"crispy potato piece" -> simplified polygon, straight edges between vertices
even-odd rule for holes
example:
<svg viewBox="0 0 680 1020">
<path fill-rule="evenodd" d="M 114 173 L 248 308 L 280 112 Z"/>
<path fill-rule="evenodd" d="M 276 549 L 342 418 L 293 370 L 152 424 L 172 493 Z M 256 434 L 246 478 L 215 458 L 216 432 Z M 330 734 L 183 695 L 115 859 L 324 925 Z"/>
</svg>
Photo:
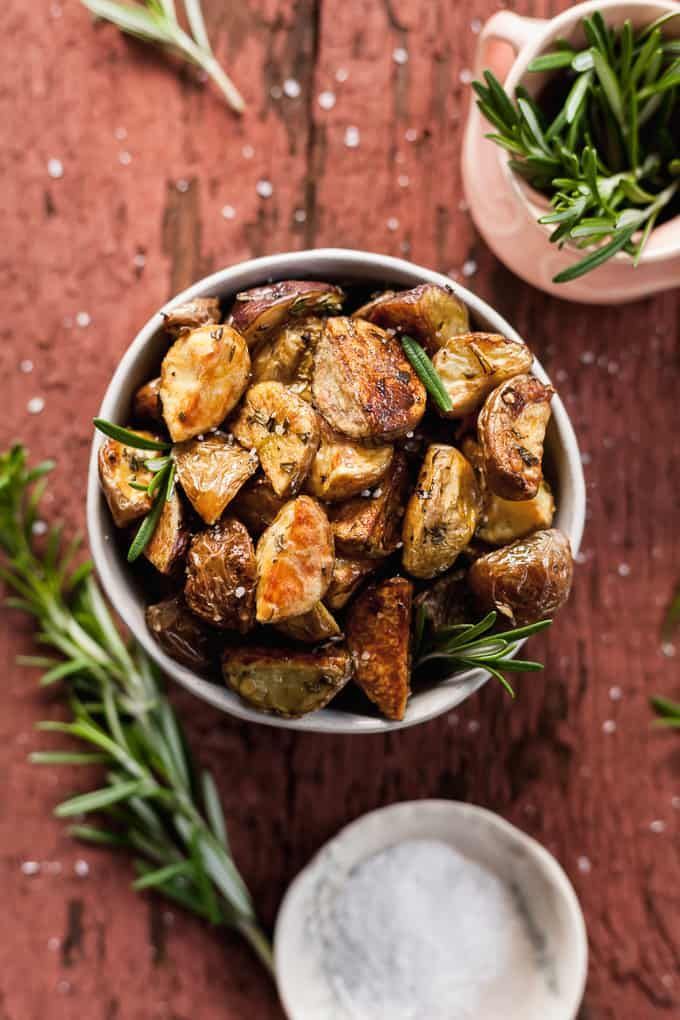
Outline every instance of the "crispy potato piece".
<svg viewBox="0 0 680 1020">
<path fill-rule="evenodd" d="M 123 527 L 146 515 L 151 508 L 152 500 L 145 492 L 135 489 L 129 482 L 134 482 L 146 486 L 151 482 L 153 474 L 145 468 L 144 462 L 154 457 L 153 451 L 147 451 L 128 446 L 112 439 L 107 439 L 100 447 L 98 455 L 99 480 L 116 527 Z M 134 430 L 138 435 L 151 439 L 158 438 L 145 430 Z"/>
<path fill-rule="evenodd" d="M 418 578 L 431 578 L 449 569 L 473 536 L 477 520 L 479 501 L 479 493 L 473 468 L 458 449 L 442 444 L 432 444 L 427 450 L 419 475 L 417 485 L 410 498 L 403 521 L 403 565 L 409 573 Z"/>
<path fill-rule="evenodd" d="M 331 502 L 347 499 L 376 484 L 388 469 L 393 457 L 392 445 L 364 446 L 350 440 L 345 436 L 335 433 L 322 420 L 320 430 L 321 440 L 306 482 L 306 488 L 313 495 L 320 499 Z"/>
<path fill-rule="evenodd" d="M 255 604 L 256 564 L 253 543 L 244 525 L 232 517 L 227 517 L 215 526 L 198 534 L 192 539 L 187 558 L 187 576 L 185 588 L 185 599 L 191 611 L 207 622 L 222 629 L 237 630 L 244 634 L 253 627 L 255 622 Z"/>
<path fill-rule="evenodd" d="M 270 339 L 264 342 L 253 357 L 253 382 L 277 381 L 290 386 L 296 391 L 300 389 L 298 377 L 304 357 L 308 354 L 313 365 L 313 351 L 324 326 L 324 320 L 311 316 L 299 320 L 295 320 L 283 326 L 273 334 Z M 308 373 L 311 380 L 311 368 Z"/>
<path fill-rule="evenodd" d="M 452 337 L 434 354 L 433 363 L 453 404 L 451 411 L 443 413 L 445 417 L 456 418 L 463 417 L 476 411 L 495 387 L 516 375 L 530 371 L 533 359 L 530 350 L 523 342 L 511 340 L 500 335 L 474 332 Z"/>
<path fill-rule="evenodd" d="M 530 500 L 537 495 L 542 476 L 543 441 L 551 412 L 550 403 L 555 390 L 550 386 L 546 386 L 530 375 L 519 375 L 503 383 L 489 395 L 479 416 L 478 429 L 487 484 L 493 493 L 507 500 Z"/>
<path fill-rule="evenodd" d="M 250 348 L 256 348 L 288 320 L 318 312 L 338 312 L 345 297 L 341 289 L 325 282 L 309 281 L 283 281 L 251 289 L 237 294 L 231 313 L 230 322 L 243 334 Z"/>
<path fill-rule="evenodd" d="M 561 607 L 568 598 L 572 583 L 573 561 L 569 541 L 563 533 L 555 528 L 538 532 L 479 558 L 470 567 L 468 581 L 482 611 L 496 610 L 510 620 L 513 625 L 523 626 L 544 618 Z"/>
<path fill-rule="evenodd" d="M 232 432 L 242 445 L 256 450 L 262 467 L 276 494 L 283 497 L 293 495 L 298 491 L 310 468 L 319 444 L 319 427 L 316 413 L 308 404 L 278 382 L 257 383 L 247 391 L 242 407 L 232 424 Z"/>
<path fill-rule="evenodd" d="M 335 317 L 327 320 L 325 329 L 316 347 L 312 388 L 315 404 L 334 430 L 357 439 L 389 439 L 401 436 L 414 429 L 423 416 L 426 404 L 426 391 L 403 352 L 400 342 L 382 329 L 361 319 Z"/>
<path fill-rule="evenodd" d="M 324 604 L 320 602 L 309 611 L 301 616 L 287 619 L 276 625 L 276 629 L 281 633 L 295 640 L 312 644 L 341 636 L 341 630 L 336 621 Z"/>
<path fill-rule="evenodd" d="M 137 389 L 133 397 L 133 403 L 132 412 L 134 420 L 139 421 L 158 423 L 163 424 L 163 416 L 160 395 L 160 377 L 156 377 Z"/>
<path fill-rule="evenodd" d="M 380 558 L 391 554 L 399 545 L 402 520 L 409 481 L 407 462 L 403 453 L 396 451 L 388 470 L 370 496 L 354 498 L 330 510 L 337 551 L 342 555 L 350 558 Z"/>
<path fill-rule="evenodd" d="M 183 666 L 198 672 L 207 672 L 213 666 L 215 657 L 210 633 L 194 615 L 189 611 L 181 597 L 175 596 L 157 604 L 148 606 L 145 613 L 146 622 L 150 632 L 163 650 Z"/>
<path fill-rule="evenodd" d="M 250 358 L 244 339 L 231 326 L 206 326 L 181 334 L 167 352 L 161 367 L 161 398 L 165 422 L 173 442 L 180 442 L 217 428 L 237 404 L 246 388 L 250 377 Z"/>
<path fill-rule="evenodd" d="M 326 605 L 332 610 L 336 611 L 342 609 L 347 603 L 363 580 L 375 570 L 377 561 L 369 559 L 350 559 L 336 556 L 331 581 L 324 600 Z"/>
<path fill-rule="evenodd" d="M 471 599 L 466 577 L 467 570 L 458 568 L 440 577 L 414 597 L 414 613 L 422 607 L 434 630 L 471 621 L 470 606 Z"/>
<path fill-rule="evenodd" d="M 310 612 L 323 598 L 330 583 L 334 560 L 333 537 L 330 524 L 321 505 L 308 496 L 301 496 L 286 504 L 258 541 L 256 553 L 258 577 L 256 599 L 257 620 L 262 623 L 273 623 Z"/>
<path fill-rule="evenodd" d="M 215 297 L 208 298 L 195 298 L 174 306 L 168 310 L 161 313 L 165 321 L 165 327 L 168 332 L 176 336 L 183 329 L 195 329 L 202 326 L 220 323 L 221 313 L 219 299 Z"/>
<path fill-rule="evenodd" d="M 184 557 L 188 546 L 190 537 L 186 522 L 186 517 L 183 504 L 175 489 L 170 499 L 165 503 L 153 535 L 144 551 L 144 555 L 159 572 L 165 575 L 172 574 Z"/>
<path fill-rule="evenodd" d="M 329 646 L 308 651 L 262 647 L 228 648 L 223 652 L 222 668 L 226 684 L 246 702 L 259 710 L 288 718 L 296 718 L 322 708 L 345 686 L 352 674 L 351 659 L 344 645 L 333 644 Z"/>
<path fill-rule="evenodd" d="M 230 506 L 231 511 L 243 522 L 254 537 L 258 537 L 273 521 L 286 502 L 284 498 L 277 496 L 267 478 L 262 474 L 258 474 L 245 484 L 235 497 Z"/>
<path fill-rule="evenodd" d="M 286 330 L 299 333 L 306 344 L 296 368 L 294 376 L 290 383 L 290 387 L 296 394 L 309 403 L 313 403 L 312 383 L 314 368 L 314 358 L 316 347 L 325 327 L 325 320 L 317 317 L 309 317 L 298 322 L 287 325 Z"/>
<path fill-rule="evenodd" d="M 452 288 L 445 288 L 431 284 L 424 284 L 407 291 L 395 292 L 389 291 L 379 296 L 353 313 L 354 317 L 368 320 L 380 326 L 413 336 L 431 353 L 435 352 L 452 337 L 469 330 L 469 318 L 467 308 L 456 296 Z"/>
<path fill-rule="evenodd" d="M 220 518 L 226 507 L 243 485 L 257 471 L 258 461 L 255 451 L 248 451 L 235 442 L 232 436 L 214 433 L 202 440 L 194 439 L 176 446 L 173 452 L 178 479 L 185 494 L 196 511 L 207 524 L 213 524 Z"/>
<path fill-rule="evenodd" d="M 410 691 L 410 646 L 411 612 L 413 588 L 411 582 L 401 577 L 393 577 L 379 584 L 371 584 L 361 592 L 351 606 L 348 614 L 346 630 L 356 681 L 370 699 L 389 720 L 403 720 Z"/>
</svg>

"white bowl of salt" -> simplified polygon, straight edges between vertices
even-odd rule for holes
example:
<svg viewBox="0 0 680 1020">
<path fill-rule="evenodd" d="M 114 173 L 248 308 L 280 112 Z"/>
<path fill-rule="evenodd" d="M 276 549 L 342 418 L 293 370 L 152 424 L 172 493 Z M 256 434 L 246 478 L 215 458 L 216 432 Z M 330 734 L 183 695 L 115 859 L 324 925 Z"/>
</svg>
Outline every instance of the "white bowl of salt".
<svg viewBox="0 0 680 1020">
<path fill-rule="evenodd" d="M 424 800 L 380 808 L 349 825 L 327 843 L 290 886 L 280 909 L 275 931 L 275 961 L 280 997 L 290 1020 L 574 1020 L 583 996 L 587 967 L 587 939 L 583 917 L 574 890 L 557 862 L 541 845 L 498 816 L 482 808 L 450 801 Z"/>
</svg>

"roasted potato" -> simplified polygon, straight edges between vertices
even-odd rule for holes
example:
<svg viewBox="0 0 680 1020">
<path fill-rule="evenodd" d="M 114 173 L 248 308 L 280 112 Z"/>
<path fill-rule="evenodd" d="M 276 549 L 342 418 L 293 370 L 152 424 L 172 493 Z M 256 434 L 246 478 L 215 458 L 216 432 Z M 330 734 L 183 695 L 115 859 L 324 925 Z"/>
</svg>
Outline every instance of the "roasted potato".
<svg viewBox="0 0 680 1020">
<path fill-rule="evenodd" d="M 345 500 L 376 484 L 389 468 L 393 454 L 392 445 L 367 446 L 359 444 L 332 430 L 322 421 L 320 425 L 321 440 L 306 481 L 306 489 L 319 499 L 331 502 Z"/>
<path fill-rule="evenodd" d="M 278 381 L 296 390 L 300 389 L 298 375 L 305 355 L 310 354 L 313 362 L 313 351 L 324 326 L 324 321 L 317 317 L 307 317 L 287 324 L 272 334 L 271 338 L 264 342 L 252 358 L 252 372 L 253 382 Z"/>
<path fill-rule="evenodd" d="M 363 580 L 376 569 L 376 561 L 371 559 L 350 559 L 336 556 L 331 577 L 331 581 L 324 599 L 325 604 L 333 611 L 341 610 L 348 602 Z"/>
<path fill-rule="evenodd" d="M 452 288 L 445 288 L 431 284 L 424 284 L 407 291 L 396 292 L 388 291 L 374 299 L 353 313 L 354 317 L 370 321 L 386 329 L 390 329 L 413 336 L 432 354 L 453 337 L 470 329 L 467 308 L 456 296 Z"/>
<path fill-rule="evenodd" d="M 183 329 L 194 329 L 207 325 L 218 324 L 221 317 L 219 300 L 215 297 L 195 298 L 174 306 L 162 313 L 165 323 L 166 330 L 170 333 L 176 335 Z"/>
<path fill-rule="evenodd" d="M 198 672 L 207 672 L 213 667 L 215 658 L 212 638 L 209 632 L 195 616 L 189 611 L 181 597 L 176 596 L 147 607 L 145 617 L 149 630 L 162 649 L 170 656 L 182 665 Z"/>
<path fill-rule="evenodd" d="M 417 578 L 431 578 L 449 569 L 474 535 L 479 505 L 479 492 L 473 468 L 460 451 L 453 447 L 442 444 L 433 444 L 427 450 L 419 475 L 417 484 L 408 502 L 403 523 L 403 565 L 408 572 Z"/>
<path fill-rule="evenodd" d="M 133 398 L 132 414 L 135 421 L 151 422 L 163 424 L 162 404 L 160 397 L 160 388 L 161 380 L 158 376 L 137 389 Z"/>
<path fill-rule="evenodd" d="M 488 396 L 478 419 L 478 432 L 482 453 L 486 482 L 491 491 L 507 500 L 530 500 L 537 495 L 542 476 L 543 441 L 551 412 L 550 403 L 555 390 L 550 386 L 546 386 L 531 375 L 519 375 L 503 383 Z"/>
<path fill-rule="evenodd" d="M 248 384 L 250 373 L 250 358 L 244 338 L 228 325 L 202 327 L 181 334 L 168 351 L 162 363 L 160 392 L 165 422 L 173 442 L 180 442 L 217 428 L 239 401 Z"/>
<path fill-rule="evenodd" d="M 333 507 L 330 511 L 337 551 L 340 555 L 351 558 L 380 558 L 390 554 L 400 545 L 401 525 L 406 499 L 409 479 L 406 457 L 400 452 L 395 452 L 389 468 L 370 496 L 360 496 Z"/>
<path fill-rule="evenodd" d="M 183 504 L 176 489 L 164 506 L 152 537 L 144 551 L 144 555 L 155 568 L 162 574 L 167 575 L 172 574 L 184 557 L 189 543 L 190 537 L 186 522 L 186 516 Z"/>
<path fill-rule="evenodd" d="M 133 487 L 130 483 L 134 482 L 146 486 L 151 482 L 153 474 L 144 467 L 146 461 L 154 457 L 153 451 L 147 451 L 125 445 L 113 439 L 107 439 L 100 447 L 98 455 L 99 480 L 116 527 L 123 527 L 146 515 L 151 508 L 152 500 L 146 493 Z M 139 435 L 151 439 L 158 438 L 143 430 L 133 430 Z"/>
<path fill-rule="evenodd" d="M 289 618 L 276 625 L 276 629 L 281 633 L 295 640 L 307 643 L 316 643 L 341 636 L 341 631 L 336 621 L 324 604 L 320 602 L 309 611 L 301 616 Z"/>
<path fill-rule="evenodd" d="M 543 619 L 561 607 L 568 598 L 572 582 L 573 562 L 569 539 L 558 529 L 542 530 L 479 558 L 472 564 L 468 573 L 468 581 L 482 612 L 495 610 L 507 617 L 513 625 L 522 626 Z"/>
<path fill-rule="evenodd" d="M 426 391 L 403 352 L 400 342 L 384 330 L 362 319 L 335 317 L 327 320 L 325 329 L 316 347 L 312 388 L 314 403 L 334 430 L 356 439 L 391 439 L 401 436 L 414 429 L 423 416 L 426 405 Z"/>
<path fill-rule="evenodd" d="M 260 537 L 256 552 L 258 577 L 256 599 L 257 620 L 262 623 L 275 623 L 291 617 L 297 617 L 309 612 L 322 600 L 330 583 L 334 559 L 333 536 L 328 518 L 319 503 L 307 496 L 302 496 L 286 503 L 273 522 Z"/>
<path fill-rule="evenodd" d="M 250 348 L 255 349 L 288 320 L 318 312 L 336 312 L 340 310 L 345 296 L 340 288 L 323 282 L 309 281 L 281 281 L 238 293 L 231 312 L 230 321 L 244 336 Z"/>
<path fill-rule="evenodd" d="M 243 522 L 254 537 L 258 537 L 273 521 L 287 500 L 276 495 L 268 479 L 262 474 L 258 474 L 243 486 L 234 498 L 229 509 Z"/>
<path fill-rule="evenodd" d="M 278 382 L 263 382 L 251 387 L 247 392 L 243 404 L 231 426 L 234 435 L 243 446 L 256 450 L 264 472 L 277 495 L 284 497 L 296 494 L 308 473 L 319 445 L 319 427 L 316 412 L 303 400 Z"/>
<path fill-rule="evenodd" d="M 407 579 L 396 576 L 377 584 L 370 584 L 358 595 L 348 611 L 346 631 L 356 681 L 370 699 L 389 720 L 403 720 L 410 691 L 410 635 L 413 586 Z"/>
<path fill-rule="evenodd" d="M 226 507 L 244 484 L 257 471 L 258 461 L 256 453 L 243 448 L 231 437 L 216 432 L 201 440 L 194 439 L 175 446 L 173 453 L 178 479 L 186 496 L 196 511 L 207 524 L 213 524 L 220 518 Z"/>
<path fill-rule="evenodd" d="M 192 539 L 187 558 L 187 574 L 185 588 L 185 600 L 192 612 L 213 626 L 245 633 L 255 625 L 255 612 L 256 561 L 252 541 L 244 525 L 231 516 L 211 528 L 198 534 Z"/>
<path fill-rule="evenodd" d="M 465 333 L 448 340 L 434 355 L 433 363 L 451 400 L 452 410 L 444 413 L 446 417 L 458 418 L 475 412 L 494 388 L 511 377 L 530 371 L 533 358 L 529 349 L 523 342 L 511 340 L 497 334 L 477 333 Z"/>
<path fill-rule="evenodd" d="M 228 648 L 224 651 L 222 665 L 225 683 L 247 703 L 260 710 L 288 718 L 296 718 L 324 707 L 345 686 L 352 674 L 351 660 L 347 649 L 343 645 L 334 644 L 309 651 L 264 647 Z"/>
<path fill-rule="evenodd" d="M 446 626 L 451 626 L 469 622 L 474 618 L 471 614 L 470 593 L 466 578 L 466 570 L 457 568 L 440 577 L 414 597 L 414 613 L 422 608 L 433 629 L 436 630 Z"/>
</svg>

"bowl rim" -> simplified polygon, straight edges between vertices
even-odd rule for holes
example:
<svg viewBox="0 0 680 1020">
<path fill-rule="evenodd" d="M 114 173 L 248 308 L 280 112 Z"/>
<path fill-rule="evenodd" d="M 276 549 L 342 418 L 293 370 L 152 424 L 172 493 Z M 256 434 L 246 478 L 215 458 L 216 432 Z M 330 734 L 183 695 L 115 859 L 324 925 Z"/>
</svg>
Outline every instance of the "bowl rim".
<svg viewBox="0 0 680 1020">
<path fill-rule="evenodd" d="M 239 719 L 273 727 L 314 732 L 353 734 L 384 733 L 423 723 L 453 709 L 486 682 L 490 675 L 481 668 L 467 671 L 411 696 L 405 718 L 396 722 L 327 707 L 298 719 L 285 719 L 250 708 L 233 692 L 201 677 L 173 660 L 162 650 L 143 623 L 131 583 L 127 582 L 111 537 L 114 530 L 99 483 L 97 456 L 104 437 L 94 432 L 88 472 L 86 517 L 89 545 L 96 572 L 109 601 L 136 640 L 163 672 L 202 700 Z M 240 262 L 207 275 L 168 301 L 147 320 L 123 354 L 105 392 L 98 416 L 115 419 L 118 399 L 147 344 L 153 341 L 163 324 L 163 310 L 196 297 L 237 291 L 276 278 L 320 278 L 343 275 L 387 280 L 404 278 L 406 286 L 431 283 L 452 288 L 475 317 L 491 324 L 494 330 L 519 341 L 519 333 L 486 302 L 441 273 L 397 257 L 355 249 L 317 248 L 276 254 Z M 579 548 L 585 520 L 585 485 L 577 439 L 564 406 L 557 393 L 552 401 L 553 419 L 571 489 L 571 518 L 566 531 L 575 557 Z M 544 383 L 550 380 L 536 358 L 532 370 Z"/>
</svg>

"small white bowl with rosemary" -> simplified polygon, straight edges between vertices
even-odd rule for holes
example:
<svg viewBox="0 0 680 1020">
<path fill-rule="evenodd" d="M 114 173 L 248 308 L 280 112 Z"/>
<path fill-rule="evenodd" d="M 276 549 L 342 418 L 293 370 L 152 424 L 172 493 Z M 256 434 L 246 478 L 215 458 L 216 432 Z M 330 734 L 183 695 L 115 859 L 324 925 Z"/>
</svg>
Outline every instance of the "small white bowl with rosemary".
<svg viewBox="0 0 680 1020">
<path fill-rule="evenodd" d="M 575 5 L 552 20 L 524 18 L 507 11 L 495 14 L 481 32 L 473 87 L 476 98 L 467 123 L 463 151 L 463 181 L 471 213 L 483 237 L 498 257 L 514 272 L 537 287 L 569 300 L 608 304 L 624 302 L 677 286 L 680 279 L 680 11 L 676 2 L 641 2 L 634 0 L 604 0 Z M 506 77 L 508 45 L 516 55 Z"/>
<path fill-rule="evenodd" d="M 542 669 L 540 663 L 513 658 L 527 636 L 545 628 L 568 597 L 584 521 L 585 493 L 578 446 L 564 407 L 529 347 L 493 309 L 440 274 L 388 256 L 338 249 L 323 249 L 261 258 L 220 271 L 178 296 L 146 324 L 119 363 L 97 419 L 88 486 L 88 530 L 94 563 L 110 600 L 137 639 L 167 674 L 213 705 L 247 720 L 321 732 L 368 733 L 417 724 L 456 706 L 492 676 L 514 694 L 508 675 Z"/>
</svg>

